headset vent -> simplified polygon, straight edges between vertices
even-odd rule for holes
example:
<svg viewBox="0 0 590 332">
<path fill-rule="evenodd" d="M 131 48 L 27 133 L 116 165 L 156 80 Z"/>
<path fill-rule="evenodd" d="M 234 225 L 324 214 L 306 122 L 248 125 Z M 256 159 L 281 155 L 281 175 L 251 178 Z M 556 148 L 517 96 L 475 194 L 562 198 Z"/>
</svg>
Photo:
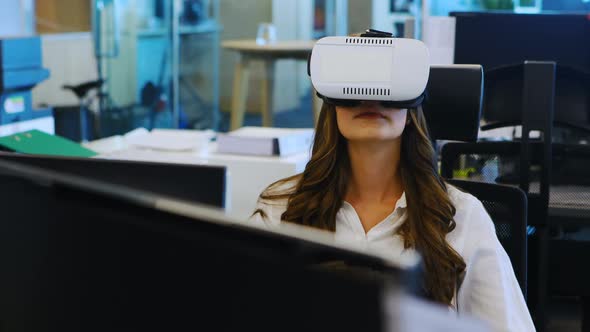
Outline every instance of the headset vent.
<svg viewBox="0 0 590 332">
<path fill-rule="evenodd" d="M 363 37 L 359 37 L 357 38 L 346 38 L 346 43 L 349 44 L 354 44 L 373 45 L 392 45 L 394 39 L 390 38 L 373 38 Z"/>
<path fill-rule="evenodd" d="M 381 96 L 388 96 L 392 93 L 390 89 L 382 88 L 367 88 L 347 87 L 343 87 L 343 95 L 351 95 L 374 96 L 376 95 Z"/>
</svg>

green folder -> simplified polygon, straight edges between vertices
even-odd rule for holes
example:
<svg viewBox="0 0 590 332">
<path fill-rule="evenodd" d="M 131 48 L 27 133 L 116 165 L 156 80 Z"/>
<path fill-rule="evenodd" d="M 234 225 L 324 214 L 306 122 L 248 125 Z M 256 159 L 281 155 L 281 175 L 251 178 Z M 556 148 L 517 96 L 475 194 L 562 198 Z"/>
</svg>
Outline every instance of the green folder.
<svg viewBox="0 0 590 332">
<path fill-rule="evenodd" d="M 28 154 L 56 155 L 60 156 L 79 157 L 88 157 L 97 156 L 96 152 L 86 148 L 75 142 L 56 135 L 51 135 L 38 130 L 32 130 L 3 137 L 0 137 L 0 149 Z"/>
</svg>

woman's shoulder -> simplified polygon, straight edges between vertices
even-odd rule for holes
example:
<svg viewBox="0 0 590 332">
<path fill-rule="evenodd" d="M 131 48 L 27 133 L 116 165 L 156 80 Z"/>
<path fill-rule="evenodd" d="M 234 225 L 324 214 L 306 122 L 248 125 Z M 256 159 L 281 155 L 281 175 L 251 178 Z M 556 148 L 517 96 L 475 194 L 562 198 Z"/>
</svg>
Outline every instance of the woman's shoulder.
<svg viewBox="0 0 590 332">
<path fill-rule="evenodd" d="M 294 193 L 300 178 L 298 175 L 287 179 L 280 180 L 268 186 L 260 195 L 258 199 L 256 209 L 252 218 L 250 219 L 268 222 L 272 224 L 280 223 L 282 214 L 287 208 L 289 196 Z"/>
<path fill-rule="evenodd" d="M 471 194 L 451 185 L 447 185 L 448 195 L 456 210 L 454 217 L 455 226 L 454 230 L 447 235 L 447 239 L 456 251 L 457 250 L 467 262 L 478 252 L 482 250 L 490 250 L 495 253 L 499 245 L 494 224 L 481 201 Z"/>
<path fill-rule="evenodd" d="M 263 190 L 259 197 L 259 202 L 266 203 L 275 203 L 281 201 L 286 201 L 290 195 L 294 193 L 298 184 L 300 179 L 300 174 L 292 177 L 280 180 L 271 184 L 267 188 Z"/>
<path fill-rule="evenodd" d="M 486 233 L 494 230 L 493 222 L 480 200 L 471 194 L 447 183 L 447 191 L 451 201 L 455 207 L 456 211 L 454 220 L 458 228 L 468 228 L 473 231 Z"/>
<path fill-rule="evenodd" d="M 482 204 L 476 197 L 469 193 L 460 189 L 453 185 L 447 183 L 447 192 L 451 201 L 457 210 L 462 209 L 467 209 L 471 208 L 475 205 Z"/>
</svg>

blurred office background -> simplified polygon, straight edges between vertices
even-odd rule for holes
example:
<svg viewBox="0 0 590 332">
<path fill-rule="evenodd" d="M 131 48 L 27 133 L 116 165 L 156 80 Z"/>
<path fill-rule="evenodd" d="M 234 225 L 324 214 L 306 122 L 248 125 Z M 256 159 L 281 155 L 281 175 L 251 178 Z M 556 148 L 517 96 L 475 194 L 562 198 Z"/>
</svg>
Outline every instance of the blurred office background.
<svg viewBox="0 0 590 332">
<path fill-rule="evenodd" d="M 137 128 L 171 128 L 226 131 L 245 125 L 305 128 L 314 127 L 314 96 L 306 70 L 305 55 L 313 41 L 328 35 L 345 35 L 371 28 L 393 32 L 395 36 L 411 36 L 423 39 L 430 47 L 433 63 L 453 63 L 464 57 L 468 63 L 482 63 L 486 71 L 492 68 L 483 55 L 471 52 L 478 49 L 499 61 L 506 55 L 522 63 L 516 48 L 523 50 L 533 44 L 535 52 L 544 52 L 552 46 L 558 65 L 573 65 L 585 72 L 590 71 L 590 34 L 588 19 L 584 18 L 586 29 L 560 23 L 538 30 L 526 28 L 522 19 L 510 20 L 512 25 L 499 22 L 456 32 L 453 12 L 484 12 L 523 15 L 541 13 L 577 14 L 590 12 L 590 0 L 37 0 L 3 0 L 0 15 L 0 39 L 24 36 L 41 36 L 42 64 L 51 74 L 32 90 L 33 109 L 53 110 L 54 133 L 77 141 L 89 141 L 127 133 Z M 565 94 L 581 107 L 569 108 L 575 112 L 555 111 L 557 125 L 553 133 L 553 141 L 587 146 L 590 141 L 590 115 L 587 110 L 588 91 L 572 89 L 557 90 L 558 98 Z M 582 311 L 590 318 L 590 296 L 582 306 L 570 297 L 554 298 L 549 311 L 551 331 L 580 330 Z M 527 30 L 528 35 L 507 46 L 513 47 L 504 54 L 484 51 L 492 39 L 480 39 L 482 49 L 468 43 L 484 35 L 500 37 Z M 484 139 L 516 138 L 514 126 L 509 126 L 503 132 L 489 131 L 479 136 Z M 575 235 L 576 244 L 589 242 L 590 232 L 586 226 Z M 577 181 L 587 175 L 587 167 L 578 167 L 561 173 L 575 174 Z M 277 53 L 273 46 L 285 42 L 290 51 Z M 494 179 L 502 166 L 496 157 Z M 266 108 L 271 118 L 265 124 L 263 113 Z M 560 236 L 567 233 L 568 228 L 558 228 Z"/>
<path fill-rule="evenodd" d="M 260 23 L 272 23 L 277 40 L 312 40 L 326 35 L 358 32 L 370 27 L 390 31 L 399 36 L 404 36 L 404 23 L 410 17 L 447 16 L 450 11 L 495 10 L 516 11 L 530 5 L 534 10 L 588 10 L 590 4 L 583 0 L 444 0 L 301 0 L 295 1 L 263 0 L 4 0 L 0 18 L 0 36 L 38 34 L 42 36 L 43 65 L 51 71 L 50 78 L 37 86 L 33 92 L 34 106 L 53 106 L 57 133 L 79 140 L 80 130 L 76 125 L 81 104 L 88 109 L 86 139 L 90 140 L 111 135 L 124 133 L 136 127 L 211 129 L 225 131 L 229 129 L 235 65 L 239 56 L 237 52 L 223 47 L 222 42 L 229 40 L 255 39 Z M 306 75 L 304 62 L 286 59 L 278 62 L 271 73 L 273 125 L 284 127 L 313 127 L 313 121 L 310 84 Z M 259 63 L 252 63 L 249 72 L 245 124 L 260 124 L 260 83 L 268 74 Z M 63 88 L 64 85 L 76 85 L 96 81 L 81 96 Z"/>
</svg>

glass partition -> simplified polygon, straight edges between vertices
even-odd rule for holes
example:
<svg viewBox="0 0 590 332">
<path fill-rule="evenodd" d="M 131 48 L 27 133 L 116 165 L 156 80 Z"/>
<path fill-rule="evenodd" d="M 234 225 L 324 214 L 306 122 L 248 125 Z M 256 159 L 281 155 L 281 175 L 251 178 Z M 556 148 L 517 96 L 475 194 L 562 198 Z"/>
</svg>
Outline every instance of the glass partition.
<svg viewBox="0 0 590 332">
<path fill-rule="evenodd" d="M 218 21 L 219 13 L 218 1 L 210 0 L 205 1 L 123 0 L 94 0 L 94 39 L 98 61 L 99 78 L 104 80 L 98 110 L 98 136 L 103 137 L 126 132 L 138 127 L 149 129 L 158 128 L 216 129 L 219 121 L 219 35 L 221 28 Z"/>
</svg>

